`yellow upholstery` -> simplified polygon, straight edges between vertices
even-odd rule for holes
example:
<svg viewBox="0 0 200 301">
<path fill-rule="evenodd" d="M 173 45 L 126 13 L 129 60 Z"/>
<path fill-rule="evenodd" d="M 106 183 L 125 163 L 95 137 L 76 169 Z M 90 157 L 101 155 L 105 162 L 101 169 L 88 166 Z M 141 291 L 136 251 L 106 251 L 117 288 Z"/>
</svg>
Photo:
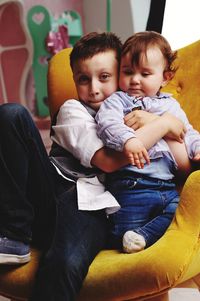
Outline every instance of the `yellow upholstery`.
<svg viewBox="0 0 200 301">
<path fill-rule="evenodd" d="M 89 272 L 84 282 L 83 287 L 77 301 L 113 301 L 134 300 L 167 301 L 169 289 L 178 285 L 190 287 L 196 285 L 200 287 L 200 245 L 199 241 L 200 225 L 200 171 L 196 171 L 191 174 L 187 180 L 182 190 L 180 203 L 173 221 L 171 225 L 163 237 L 155 244 L 149 248 L 137 254 L 123 254 L 113 250 L 105 250 L 100 252 L 91 265 Z M 198 123 L 200 112 L 200 59 L 199 55 L 200 51 L 200 40 L 178 51 L 179 56 L 177 62 L 180 66 L 172 82 L 164 90 L 171 91 L 180 102 L 194 126 L 200 130 L 200 126 Z M 69 67 L 69 56 L 70 48 L 62 51 L 53 57 L 50 63 L 48 77 L 49 97 L 51 116 L 55 113 L 61 104 L 66 99 L 76 97 L 71 71 Z M 34 250 L 31 262 L 21 267 L 0 267 L 0 294 L 11 297 L 17 300 L 25 300 L 30 293 L 38 263 L 38 254 Z"/>
<path fill-rule="evenodd" d="M 178 51 L 178 57 L 176 62 L 178 69 L 174 78 L 168 85 L 164 90 L 172 93 L 174 97 L 178 100 L 186 113 L 190 121 L 194 128 L 200 131 L 200 124 L 199 120 L 200 108 L 200 94 L 199 96 L 200 88 L 200 56 L 199 58 L 200 50 L 200 40 L 194 43 L 187 46 L 183 48 Z"/>
</svg>

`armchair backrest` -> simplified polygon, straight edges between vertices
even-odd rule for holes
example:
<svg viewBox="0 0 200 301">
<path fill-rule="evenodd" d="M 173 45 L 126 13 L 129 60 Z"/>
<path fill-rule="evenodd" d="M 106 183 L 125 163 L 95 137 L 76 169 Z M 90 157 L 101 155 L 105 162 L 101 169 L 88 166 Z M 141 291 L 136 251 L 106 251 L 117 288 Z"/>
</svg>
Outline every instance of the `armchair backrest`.
<svg viewBox="0 0 200 301">
<path fill-rule="evenodd" d="M 200 131 L 200 124 L 199 120 L 200 112 L 200 46 L 200 40 L 196 42 L 178 50 L 178 56 L 176 62 L 178 69 L 173 79 L 163 90 L 172 93 L 174 97 L 178 100 L 186 113 L 191 123 L 196 129 Z M 48 76 L 48 93 L 49 105 L 51 117 L 55 114 L 64 101 L 71 98 L 77 99 L 77 94 L 70 66 L 69 59 L 71 48 L 69 48 L 61 51 L 52 58 L 49 63 Z"/>
<path fill-rule="evenodd" d="M 77 94 L 70 65 L 70 61 L 69 57 L 70 57 L 71 48 L 67 48 L 62 50 L 51 58 L 49 62 L 48 73 L 47 77 L 48 95 L 48 101 L 50 112 L 51 117 L 53 117 L 55 113 L 59 110 L 60 106 L 68 99 L 77 99 Z"/>
<path fill-rule="evenodd" d="M 172 93 L 174 98 L 178 100 L 181 106 L 184 110 L 190 122 L 196 130 L 200 131 L 200 124 L 199 120 L 200 112 L 200 40 L 197 41 L 178 50 L 178 56 L 176 60 L 176 64 L 178 68 L 174 77 L 167 86 L 163 88 L 164 91 Z"/>
</svg>

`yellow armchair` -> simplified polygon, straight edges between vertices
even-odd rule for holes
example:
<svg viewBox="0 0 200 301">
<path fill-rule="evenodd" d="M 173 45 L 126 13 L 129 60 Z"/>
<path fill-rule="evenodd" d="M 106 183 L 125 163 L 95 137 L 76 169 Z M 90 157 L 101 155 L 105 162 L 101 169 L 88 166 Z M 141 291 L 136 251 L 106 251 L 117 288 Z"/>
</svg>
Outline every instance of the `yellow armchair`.
<svg viewBox="0 0 200 301">
<path fill-rule="evenodd" d="M 126 300 L 133 301 L 145 300 L 154 301 L 168 301 L 168 291 L 172 288 L 178 286 L 190 287 L 195 285 L 200 288 L 200 245 L 199 241 L 200 227 L 200 171 L 195 171 L 188 178 L 181 193 L 181 199 L 173 221 L 163 237 L 155 244 L 142 252 L 134 254 L 123 254 L 115 250 L 104 250 L 99 253 L 91 265 L 88 273 L 77 301 L 122 301 Z M 200 40 L 179 50 L 177 61 L 179 68 L 173 80 L 164 90 L 171 92 L 180 102 L 183 108 L 186 112 L 191 122 L 196 129 L 200 130 L 200 124 L 198 124 L 200 112 L 200 60 L 199 56 L 200 50 Z M 69 65 L 69 57 L 70 49 L 65 49 L 52 58 L 49 65 L 48 79 L 49 101 L 51 116 L 57 111 L 62 103 L 67 99 L 77 97 L 71 71 Z M 14 300 L 26 300 L 30 294 L 38 265 L 40 252 L 36 250 L 32 250 L 32 257 L 31 262 L 19 267 L 14 267 L 0 266 L 0 295 L 6 296 Z"/>
</svg>

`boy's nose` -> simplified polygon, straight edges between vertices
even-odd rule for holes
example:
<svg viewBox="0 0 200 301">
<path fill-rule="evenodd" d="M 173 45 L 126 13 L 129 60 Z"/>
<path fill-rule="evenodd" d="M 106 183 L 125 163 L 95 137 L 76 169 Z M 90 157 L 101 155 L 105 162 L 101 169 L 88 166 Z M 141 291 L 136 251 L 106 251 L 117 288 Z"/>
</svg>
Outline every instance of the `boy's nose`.
<svg viewBox="0 0 200 301">
<path fill-rule="evenodd" d="M 99 87 L 97 82 L 96 81 L 92 81 L 94 82 L 91 82 L 90 91 L 90 95 L 98 95 L 99 93 Z"/>
</svg>

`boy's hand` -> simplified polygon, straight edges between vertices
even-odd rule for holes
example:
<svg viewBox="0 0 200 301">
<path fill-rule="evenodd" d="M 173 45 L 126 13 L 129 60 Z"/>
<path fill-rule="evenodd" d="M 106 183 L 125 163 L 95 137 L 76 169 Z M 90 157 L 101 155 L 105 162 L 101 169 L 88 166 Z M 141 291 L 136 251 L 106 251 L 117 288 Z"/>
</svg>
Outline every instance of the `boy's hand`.
<svg viewBox="0 0 200 301">
<path fill-rule="evenodd" d="M 148 165 L 150 162 L 150 161 L 148 153 L 144 146 L 140 140 L 136 138 L 131 138 L 125 143 L 124 148 L 124 152 L 128 159 L 130 164 L 135 165 L 136 165 L 138 169 L 140 169 L 144 167 L 144 165 L 145 161 Z"/>
</svg>

